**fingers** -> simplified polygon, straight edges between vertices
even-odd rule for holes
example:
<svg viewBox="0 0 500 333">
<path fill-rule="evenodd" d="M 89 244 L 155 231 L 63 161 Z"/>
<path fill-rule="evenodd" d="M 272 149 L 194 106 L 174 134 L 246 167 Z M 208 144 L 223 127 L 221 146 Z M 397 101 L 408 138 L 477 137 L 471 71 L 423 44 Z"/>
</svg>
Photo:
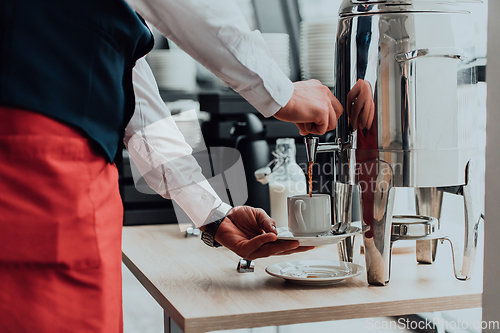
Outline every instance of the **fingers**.
<svg viewBox="0 0 500 333">
<path fill-rule="evenodd" d="M 317 130 L 321 132 L 320 135 L 324 134 L 328 131 L 334 130 L 335 129 L 337 125 L 337 121 L 343 112 L 343 108 L 340 102 L 332 93 L 328 88 L 327 93 L 327 95 L 330 103 L 327 108 L 328 108 L 327 121 L 326 125 L 326 129 L 322 127 L 318 128 L 319 129 Z"/>
<path fill-rule="evenodd" d="M 303 127 L 303 132 L 299 133 L 302 135 L 313 134 L 317 134 L 321 135 L 325 133 L 323 132 L 322 134 L 321 132 L 318 128 L 316 124 L 317 123 L 303 123 L 301 124 Z"/>
<path fill-rule="evenodd" d="M 360 96 L 361 94 L 363 81 L 359 79 L 349 92 L 347 97 L 347 101 L 349 109 L 348 113 L 353 130 L 358 128 L 358 117 L 361 112 L 362 106 L 360 103 Z"/>
<path fill-rule="evenodd" d="M 375 112 L 375 104 L 373 100 L 372 103 L 370 115 L 368 119 L 367 127 L 369 131 L 371 128 L 373 123 Z"/>
<path fill-rule="evenodd" d="M 327 132 L 331 130 L 329 127 L 329 123 L 324 124 L 320 126 L 314 123 L 312 123 L 311 125 L 310 123 L 309 129 L 304 135 L 310 134 L 323 135 Z M 335 127 L 332 128 L 335 129 L 336 125 L 336 121 L 335 123 Z"/>
<path fill-rule="evenodd" d="M 264 244 L 276 241 L 277 239 L 277 235 L 273 233 L 266 233 L 254 237 L 247 241 L 245 245 L 250 253 L 251 252 L 252 252 L 263 246 Z"/>
<path fill-rule="evenodd" d="M 325 109 L 321 110 L 321 114 L 319 120 L 313 123 L 305 124 L 305 129 L 308 132 L 302 135 L 306 135 L 310 133 L 313 134 L 323 135 L 327 132 L 335 129 L 337 125 L 338 118 L 343 111 L 343 109 L 340 103 L 335 103 L 337 110 L 340 106 L 340 111 L 337 111 L 334 109 L 333 104 L 326 107 L 327 109 L 326 115 L 324 114 Z M 335 97 L 334 98 L 332 94 L 333 99 L 338 102 Z M 338 115 L 337 117 L 337 112 L 339 112 Z"/>
<path fill-rule="evenodd" d="M 335 111 L 333 108 L 330 112 L 329 119 L 328 129 L 326 130 L 330 131 L 335 129 L 337 125 L 337 123 L 338 117 L 337 119 Z"/>
<path fill-rule="evenodd" d="M 267 214 L 263 209 L 257 209 L 253 208 L 255 211 L 255 217 L 257 221 L 257 224 L 267 233 L 273 233 L 277 235 L 276 225 L 274 220 L 270 217 Z"/>
<path fill-rule="evenodd" d="M 359 84 L 355 84 L 352 89 L 351 89 L 347 95 L 347 107 L 346 105 L 347 110 L 347 114 L 352 124 L 352 106 L 354 103 L 359 94 L 360 90 L 360 88 Z"/>
<path fill-rule="evenodd" d="M 358 129 L 359 124 L 359 120 L 358 118 L 361 113 L 363 106 L 363 105 L 359 98 L 357 98 L 351 106 L 351 122 L 353 129 Z"/>
<path fill-rule="evenodd" d="M 298 127 L 300 135 L 304 136 L 308 134 L 308 131 L 306 129 L 305 124 L 301 123 L 296 123 L 297 128 Z"/>
<path fill-rule="evenodd" d="M 315 248 L 314 246 L 298 246 L 300 247 L 291 250 L 287 250 L 283 252 L 276 254 L 279 255 L 287 255 L 295 253 L 304 252 L 311 250 Z"/>
<path fill-rule="evenodd" d="M 368 99 L 364 101 L 363 108 L 362 112 L 360 112 L 359 119 L 359 129 L 364 129 L 366 126 L 367 128 L 368 121 L 370 117 L 371 109 L 372 105 L 372 101 Z"/>
<path fill-rule="evenodd" d="M 295 249 L 299 248 L 300 245 L 298 241 L 285 241 L 283 242 L 270 242 L 263 245 L 257 248 L 252 251 L 247 252 L 248 254 L 244 257 L 247 259 L 253 260 L 258 258 L 262 258 L 284 253 L 288 251 L 292 251 Z M 303 251 L 298 251 L 301 252 Z"/>
<path fill-rule="evenodd" d="M 351 124 L 354 129 L 358 129 L 371 128 L 374 116 L 375 108 L 370 84 L 366 81 L 359 79 L 347 96 L 347 113 Z"/>
<path fill-rule="evenodd" d="M 329 122 L 327 117 L 326 121 L 325 122 L 325 117 L 323 117 L 320 122 L 315 123 L 311 124 L 311 128 L 310 132 L 311 134 L 315 134 L 322 135 L 326 133 L 328 129 Z"/>
<path fill-rule="evenodd" d="M 249 254 L 244 258 L 252 260 L 259 258 L 263 258 L 275 255 L 287 255 L 296 253 L 305 252 L 311 250 L 315 248 L 314 246 L 300 246 L 298 241 L 285 241 L 281 242 L 276 242 L 268 243 L 264 245 L 258 249 Z"/>
</svg>

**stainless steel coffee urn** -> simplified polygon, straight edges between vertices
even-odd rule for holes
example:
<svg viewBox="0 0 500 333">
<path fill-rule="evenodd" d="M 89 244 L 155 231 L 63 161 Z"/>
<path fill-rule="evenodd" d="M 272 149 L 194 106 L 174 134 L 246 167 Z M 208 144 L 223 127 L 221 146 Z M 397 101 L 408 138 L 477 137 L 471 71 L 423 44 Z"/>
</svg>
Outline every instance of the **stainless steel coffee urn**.
<svg viewBox="0 0 500 333">
<path fill-rule="evenodd" d="M 457 251 L 458 244 L 453 244 L 455 277 L 466 281 L 470 276 L 477 244 L 478 225 L 482 217 L 481 196 L 478 192 L 479 143 L 477 128 L 477 76 L 474 57 L 473 30 L 469 30 L 470 15 L 453 1 L 407 0 L 344 0 L 340 8 L 336 52 L 334 93 L 344 107 L 344 112 L 338 123 L 338 140 L 337 144 L 321 143 L 311 137 L 305 139 L 310 161 L 314 161 L 318 152 L 336 152 L 338 158 L 336 183 L 357 186 L 360 193 L 363 226 L 369 226 L 363 237 L 368 284 L 383 285 L 389 283 L 392 242 L 401 239 L 417 239 L 417 261 L 424 263 L 433 263 L 436 253 L 437 239 L 449 239 L 440 232 L 439 218 L 444 191 L 463 196 L 465 211 L 465 234 L 462 254 Z M 394 196 L 396 187 L 415 187 L 417 216 L 392 216 Z M 337 205 L 350 204 L 352 191 L 338 192 L 334 200 Z M 342 219 L 348 218 L 349 214 L 337 214 L 338 223 Z M 348 206 L 337 208 L 336 212 L 348 212 Z"/>
</svg>

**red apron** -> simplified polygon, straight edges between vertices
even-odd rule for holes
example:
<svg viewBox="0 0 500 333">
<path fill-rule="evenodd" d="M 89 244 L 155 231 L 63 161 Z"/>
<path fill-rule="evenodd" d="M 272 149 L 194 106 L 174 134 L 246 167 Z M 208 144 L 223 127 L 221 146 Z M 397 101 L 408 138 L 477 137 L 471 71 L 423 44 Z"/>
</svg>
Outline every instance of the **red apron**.
<svg viewBox="0 0 500 333">
<path fill-rule="evenodd" d="M 121 245 L 121 234 L 123 210 L 119 192 L 117 169 L 93 148 L 93 143 L 78 131 L 50 118 L 31 112 L 0 107 L 0 332 L 59 332 L 122 332 Z"/>
</svg>

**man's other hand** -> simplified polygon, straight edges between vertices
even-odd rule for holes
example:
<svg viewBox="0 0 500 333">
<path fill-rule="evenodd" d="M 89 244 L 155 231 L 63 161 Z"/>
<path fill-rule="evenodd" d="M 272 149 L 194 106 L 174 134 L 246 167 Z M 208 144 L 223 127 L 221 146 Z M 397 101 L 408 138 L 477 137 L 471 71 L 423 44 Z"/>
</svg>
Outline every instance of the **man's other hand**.
<svg viewBox="0 0 500 333">
<path fill-rule="evenodd" d="M 224 246 L 245 259 L 252 260 L 273 255 L 283 255 L 310 250 L 315 247 L 305 246 L 299 246 L 299 241 L 277 241 L 277 233 L 274 221 L 268 216 L 264 210 L 246 206 L 234 207 L 220 225 L 215 235 L 215 240 Z"/>
</svg>

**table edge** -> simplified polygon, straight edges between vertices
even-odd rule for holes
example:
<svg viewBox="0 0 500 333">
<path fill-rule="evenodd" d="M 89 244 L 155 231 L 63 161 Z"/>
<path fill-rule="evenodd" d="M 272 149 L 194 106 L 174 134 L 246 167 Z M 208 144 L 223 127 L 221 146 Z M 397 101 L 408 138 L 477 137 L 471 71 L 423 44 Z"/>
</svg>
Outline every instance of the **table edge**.
<svg viewBox="0 0 500 333">
<path fill-rule="evenodd" d="M 335 306 L 321 307 L 316 309 L 302 309 L 256 313 L 241 314 L 220 316 L 189 318 L 184 318 L 184 333 L 195 333 L 219 330 L 235 329 L 272 326 L 277 326 L 325 321 L 343 320 L 380 317 L 407 315 L 419 313 L 464 309 L 471 308 L 477 308 L 482 306 L 482 293 L 474 293 L 469 295 L 451 296 L 430 298 L 415 300 L 410 304 L 405 300 L 400 300 L 389 302 L 378 302 L 361 304 L 354 304 L 342 306 Z M 319 317 L 323 317 L 323 320 L 314 320 Z M 243 315 L 245 319 L 243 323 L 242 319 Z M 293 317 L 293 321 L 289 320 Z"/>
</svg>

